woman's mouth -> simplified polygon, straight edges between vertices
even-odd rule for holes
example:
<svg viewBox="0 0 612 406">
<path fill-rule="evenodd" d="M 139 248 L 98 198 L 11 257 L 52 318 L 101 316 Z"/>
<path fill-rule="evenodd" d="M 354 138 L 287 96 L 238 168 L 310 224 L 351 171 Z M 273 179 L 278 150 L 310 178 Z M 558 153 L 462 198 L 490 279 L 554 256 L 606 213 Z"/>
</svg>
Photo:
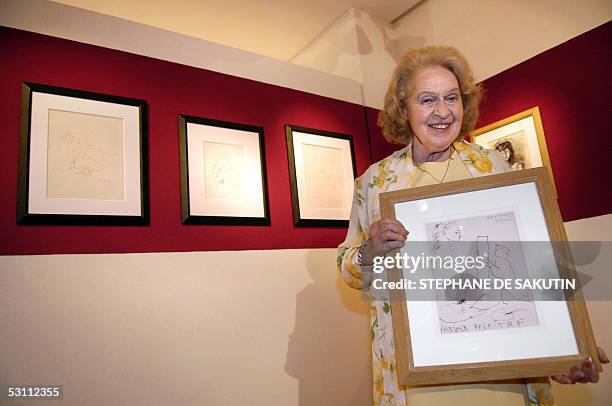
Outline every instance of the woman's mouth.
<svg viewBox="0 0 612 406">
<path fill-rule="evenodd" d="M 453 123 L 439 123 L 435 124 L 431 124 L 427 125 L 431 128 L 438 129 L 445 129 L 449 127 Z"/>
</svg>

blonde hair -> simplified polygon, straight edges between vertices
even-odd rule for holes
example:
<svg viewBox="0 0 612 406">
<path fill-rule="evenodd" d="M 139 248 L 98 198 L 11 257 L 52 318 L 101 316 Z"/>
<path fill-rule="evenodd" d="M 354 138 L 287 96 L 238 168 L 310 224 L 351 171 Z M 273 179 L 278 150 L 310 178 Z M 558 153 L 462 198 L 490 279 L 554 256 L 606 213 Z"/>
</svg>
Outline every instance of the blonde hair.
<svg viewBox="0 0 612 406">
<path fill-rule="evenodd" d="M 461 128 L 458 139 L 462 138 L 474 128 L 479 115 L 478 107 L 482 94 L 482 90 L 479 84 L 476 85 L 471 67 L 463 55 L 455 47 L 430 46 L 421 48 L 408 50 L 404 53 L 393 74 L 385 97 L 384 108 L 380 113 L 378 119 L 378 125 L 382 130 L 385 139 L 393 143 L 402 144 L 408 144 L 414 135 L 413 131 L 407 119 L 406 102 L 413 89 L 416 73 L 424 68 L 437 66 L 450 70 L 455 76 L 459 84 L 464 113 Z"/>
</svg>

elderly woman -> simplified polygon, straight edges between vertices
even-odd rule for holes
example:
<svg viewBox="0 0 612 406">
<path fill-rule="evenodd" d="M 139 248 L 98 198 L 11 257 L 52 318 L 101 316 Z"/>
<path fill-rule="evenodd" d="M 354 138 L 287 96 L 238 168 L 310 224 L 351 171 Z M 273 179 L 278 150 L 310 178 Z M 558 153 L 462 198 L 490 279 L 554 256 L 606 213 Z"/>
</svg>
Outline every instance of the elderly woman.
<svg viewBox="0 0 612 406">
<path fill-rule="evenodd" d="M 456 49 L 448 47 L 426 47 L 407 51 L 393 74 L 378 123 L 387 141 L 407 145 L 374 165 L 355 181 L 354 199 L 347 238 L 338 248 L 338 267 L 346 283 L 356 289 L 367 290 L 371 282 L 371 266 L 376 256 L 383 256 L 390 250 L 402 247 L 410 234 L 398 221 L 380 216 L 379 194 L 388 191 L 416 187 L 511 171 L 498 151 L 484 149 L 462 140 L 477 122 L 481 90 L 474 80 L 470 65 Z M 389 302 L 381 300 L 373 302 L 371 312 L 374 405 L 521 405 L 526 405 L 526 398 L 533 404 L 553 404 L 548 380 L 533 381 L 526 385 L 522 382 L 489 383 L 415 388 L 406 389 L 397 383 L 396 363 Z M 586 359 L 581 368 L 553 378 L 561 383 L 596 381 L 598 377 L 594 364 Z M 602 351 L 602 362 L 608 361 Z"/>
</svg>

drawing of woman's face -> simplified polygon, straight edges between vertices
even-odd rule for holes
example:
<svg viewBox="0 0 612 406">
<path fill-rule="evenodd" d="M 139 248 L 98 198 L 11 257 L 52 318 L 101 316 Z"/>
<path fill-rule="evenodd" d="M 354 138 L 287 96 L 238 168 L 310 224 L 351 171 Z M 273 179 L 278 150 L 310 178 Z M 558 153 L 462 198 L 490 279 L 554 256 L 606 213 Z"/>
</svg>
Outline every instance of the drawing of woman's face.
<svg viewBox="0 0 612 406">
<path fill-rule="evenodd" d="M 451 222 L 445 229 L 445 233 L 444 234 L 447 239 L 451 241 L 458 241 L 462 239 L 461 229 L 455 222 Z"/>
<path fill-rule="evenodd" d="M 506 161 L 508 161 L 510 157 L 510 150 L 507 148 L 505 148 L 500 151 L 500 152 L 503 157 Z"/>
<path fill-rule="evenodd" d="M 514 154 L 513 147 L 510 141 L 505 141 L 496 145 L 495 147 L 500 153 L 506 162 L 513 164 L 514 162 Z"/>
</svg>

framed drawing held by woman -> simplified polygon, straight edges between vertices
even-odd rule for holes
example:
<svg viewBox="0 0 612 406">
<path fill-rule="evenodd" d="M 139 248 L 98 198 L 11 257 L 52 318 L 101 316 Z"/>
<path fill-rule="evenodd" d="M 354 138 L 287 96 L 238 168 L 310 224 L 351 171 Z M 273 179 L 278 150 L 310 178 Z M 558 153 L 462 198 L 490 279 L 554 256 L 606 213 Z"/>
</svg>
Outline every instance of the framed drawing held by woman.
<svg viewBox="0 0 612 406">
<path fill-rule="evenodd" d="M 446 280 L 471 278 L 475 281 L 503 281 L 505 288 L 483 289 L 483 283 L 471 283 L 482 287 L 462 288 L 455 296 L 439 297 L 440 289 L 428 288 L 432 300 L 409 289 L 389 289 L 400 383 L 407 385 L 452 383 L 521 378 L 555 375 L 579 366 L 587 356 L 597 360 L 595 343 L 584 301 L 580 292 L 559 210 L 545 169 L 535 169 L 384 193 L 379 196 L 382 216 L 395 218 L 411 230 L 411 242 L 400 249 L 403 256 L 419 257 L 425 246 L 430 247 L 428 254 L 434 259 L 445 254 L 459 255 L 462 246 L 471 249 L 467 256 L 483 258 L 481 267 L 472 267 L 475 271 L 454 268 L 445 273 L 439 266 L 424 266 L 411 272 L 396 268 L 387 275 L 389 282 L 414 280 L 416 289 L 431 279 Z M 527 282 L 544 281 L 575 281 L 576 285 L 567 300 L 563 288 L 560 296 L 550 296 L 551 290 L 529 289 Z M 387 256 L 394 256 L 399 252 L 391 251 Z"/>
</svg>

